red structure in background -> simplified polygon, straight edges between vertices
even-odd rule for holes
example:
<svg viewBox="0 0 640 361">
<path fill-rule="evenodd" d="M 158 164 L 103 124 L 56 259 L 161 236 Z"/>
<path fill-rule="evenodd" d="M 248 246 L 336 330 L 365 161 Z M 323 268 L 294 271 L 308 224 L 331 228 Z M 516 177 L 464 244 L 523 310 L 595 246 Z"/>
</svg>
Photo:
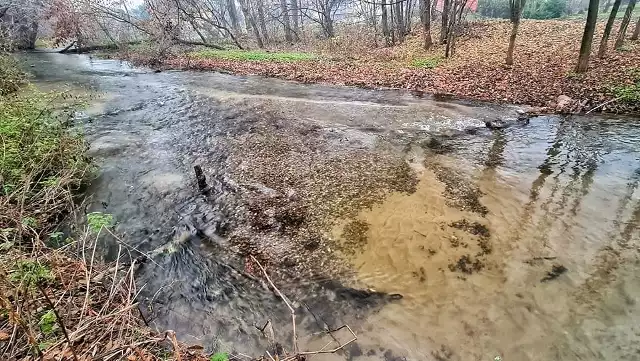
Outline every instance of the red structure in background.
<svg viewBox="0 0 640 361">
<path fill-rule="evenodd" d="M 476 12 L 477 10 L 478 4 L 478 0 L 467 0 L 465 7 L 467 9 L 471 10 L 472 12 Z M 439 11 L 442 11 L 444 3 L 444 0 L 437 0 L 437 4 L 436 6 Z"/>
</svg>

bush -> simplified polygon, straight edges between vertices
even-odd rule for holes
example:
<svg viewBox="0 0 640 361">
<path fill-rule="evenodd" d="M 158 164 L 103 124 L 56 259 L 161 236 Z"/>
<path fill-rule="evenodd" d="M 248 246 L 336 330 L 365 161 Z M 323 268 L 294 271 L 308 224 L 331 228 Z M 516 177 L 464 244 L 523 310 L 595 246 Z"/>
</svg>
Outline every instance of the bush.
<svg viewBox="0 0 640 361">
<path fill-rule="evenodd" d="M 17 92 L 26 82 L 26 74 L 20 69 L 16 60 L 12 57 L 5 54 L 0 54 L 0 96 L 5 96 Z"/>
<path fill-rule="evenodd" d="M 0 136 L 3 140 L 0 161 L 0 184 L 5 194 L 19 186 L 26 176 L 30 176 L 43 186 L 58 186 L 60 177 L 69 173 L 62 170 L 71 171 L 71 176 L 82 176 L 87 164 L 87 159 L 83 156 L 85 145 L 81 137 L 68 131 L 66 124 L 66 116 L 53 110 L 50 104 L 55 100 L 55 96 L 34 92 L 27 94 L 0 97 Z"/>
</svg>

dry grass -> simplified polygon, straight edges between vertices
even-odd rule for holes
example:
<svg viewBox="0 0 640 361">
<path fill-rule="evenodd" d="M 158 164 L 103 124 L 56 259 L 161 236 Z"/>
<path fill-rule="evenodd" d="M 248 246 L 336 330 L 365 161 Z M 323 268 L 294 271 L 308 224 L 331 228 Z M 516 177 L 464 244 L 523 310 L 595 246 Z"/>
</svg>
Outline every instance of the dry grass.
<svg viewBox="0 0 640 361">
<path fill-rule="evenodd" d="M 102 227 L 97 233 L 90 227 L 73 238 L 64 239 L 56 233 L 48 237 L 47 242 L 63 245 L 57 248 L 46 245 L 42 235 L 57 224 L 50 221 L 39 228 L 33 223 L 25 224 L 24 219 L 37 214 L 59 215 L 60 211 L 74 213 L 72 194 L 68 188 L 60 186 L 25 197 L 18 198 L 29 193 L 23 189 L 1 198 L 0 207 L 5 224 L 14 225 L 12 232 L 4 231 L 1 244 L 4 252 L 0 257 L 0 360 L 117 360 L 121 359 L 134 360 L 206 360 L 198 348 L 191 350 L 177 342 L 172 332 L 157 334 L 147 327 L 136 302 L 137 290 L 134 278 L 135 260 L 122 245 L 116 262 L 107 264 L 100 261 L 96 250 L 97 240 L 109 229 Z"/>
</svg>

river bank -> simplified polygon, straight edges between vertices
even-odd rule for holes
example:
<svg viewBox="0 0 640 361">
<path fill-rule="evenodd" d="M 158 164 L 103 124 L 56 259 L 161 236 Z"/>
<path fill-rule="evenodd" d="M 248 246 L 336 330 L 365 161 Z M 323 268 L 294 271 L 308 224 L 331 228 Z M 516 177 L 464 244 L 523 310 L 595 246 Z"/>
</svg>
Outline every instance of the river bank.
<svg viewBox="0 0 640 361">
<path fill-rule="evenodd" d="M 141 65 L 152 66 L 157 69 L 172 69 L 218 71 L 241 75 L 258 75 L 302 82 L 346 85 L 372 89 L 390 88 L 411 90 L 416 95 L 432 95 L 497 103 L 508 103 L 532 106 L 535 113 L 584 113 L 589 111 L 634 114 L 640 113 L 640 71 L 636 60 L 640 57 L 640 43 L 630 40 L 623 50 L 617 51 L 610 49 L 603 59 L 592 56 L 589 71 L 585 74 L 577 74 L 573 72 L 583 26 L 582 21 L 564 20 L 523 20 L 518 38 L 515 63 L 512 67 L 503 65 L 511 25 L 505 21 L 485 21 L 474 23 L 458 41 L 459 52 L 451 59 L 442 58 L 443 45 L 438 45 L 428 51 L 421 50 L 420 34 L 414 34 L 403 45 L 389 48 L 364 48 L 357 39 L 341 38 L 330 44 L 316 47 L 277 48 L 267 52 L 218 51 L 174 48 L 168 57 L 159 59 L 146 47 L 135 47 L 110 55 Z M 605 24 L 599 24 L 594 38 L 599 40 Z"/>
</svg>

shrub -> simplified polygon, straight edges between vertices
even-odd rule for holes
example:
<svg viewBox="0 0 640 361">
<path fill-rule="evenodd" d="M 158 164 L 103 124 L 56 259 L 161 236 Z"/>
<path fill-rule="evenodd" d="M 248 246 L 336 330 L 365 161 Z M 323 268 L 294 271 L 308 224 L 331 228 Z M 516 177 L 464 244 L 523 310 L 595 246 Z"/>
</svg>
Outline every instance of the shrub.
<svg viewBox="0 0 640 361">
<path fill-rule="evenodd" d="M 0 96 L 5 96 L 17 92 L 26 82 L 26 75 L 20 68 L 16 60 L 12 57 L 5 54 L 0 54 Z"/>
</svg>

